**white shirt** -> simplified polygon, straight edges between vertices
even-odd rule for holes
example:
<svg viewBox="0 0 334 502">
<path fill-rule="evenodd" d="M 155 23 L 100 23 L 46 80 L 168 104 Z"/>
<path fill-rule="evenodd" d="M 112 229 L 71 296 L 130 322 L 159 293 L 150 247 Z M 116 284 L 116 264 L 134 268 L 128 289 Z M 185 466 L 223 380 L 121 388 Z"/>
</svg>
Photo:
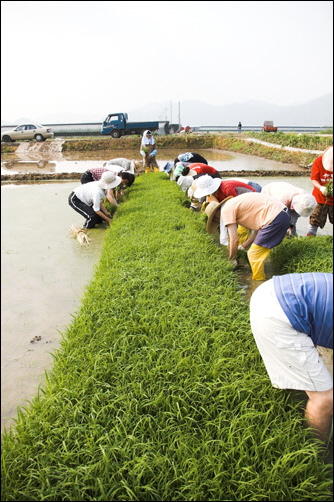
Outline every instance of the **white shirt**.
<svg viewBox="0 0 334 502">
<path fill-rule="evenodd" d="M 81 201 L 87 205 L 92 207 L 96 211 L 100 211 L 101 202 L 106 198 L 106 191 L 98 186 L 98 182 L 95 181 L 83 184 L 74 189 L 75 194 Z"/>
</svg>

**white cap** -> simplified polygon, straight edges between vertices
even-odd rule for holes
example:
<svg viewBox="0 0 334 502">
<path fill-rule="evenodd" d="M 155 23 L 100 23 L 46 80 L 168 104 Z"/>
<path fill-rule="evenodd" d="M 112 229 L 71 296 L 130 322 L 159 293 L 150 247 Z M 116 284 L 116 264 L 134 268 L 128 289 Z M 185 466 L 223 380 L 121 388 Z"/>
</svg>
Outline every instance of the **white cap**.
<svg viewBox="0 0 334 502">
<path fill-rule="evenodd" d="M 317 203 L 315 198 L 313 195 L 309 194 L 305 193 L 307 194 L 301 194 L 294 196 L 291 202 L 291 204 L 294 210 L 302 217 L 309 217 L 313 212 Z"/>
</svg>

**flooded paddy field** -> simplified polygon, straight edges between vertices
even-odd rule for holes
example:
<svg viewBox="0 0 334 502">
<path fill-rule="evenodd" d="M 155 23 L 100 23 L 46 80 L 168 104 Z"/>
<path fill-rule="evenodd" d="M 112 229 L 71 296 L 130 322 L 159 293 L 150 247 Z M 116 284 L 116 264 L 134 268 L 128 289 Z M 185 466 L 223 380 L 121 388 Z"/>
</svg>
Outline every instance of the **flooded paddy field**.
<svg viewBox="0 0 334 502">
<path fill-rule="evenodd" d="M 38 387 L 44 380 L 44 371 L 52 365 L 52 354 L 59 346 L 61 335 L 78 308 L 83 291 L 93 274 L 95 265 L 99 259 L 107 226 L 103 224 L 90 231 L 91 244 L 82 248 L 77 241 L 69 237 L 69 231 L 72 225 L 82 226 L 83 218 L 70 208 L 67 201 L 68 194 L 78 185 L 80 181 L 45 181 L 38 183 L 7 180 L 1 187 L 1 212 L 2 304 L 1 367 L 2 385 L 1 425 L 2 430 L 12 424 L 16 414 L 16 407 L 25 405 L 37 393 Z M 139 154 L 132 152 L 114 152 L 75 153 L 65 157 L 59 152 L 41 158 L 41 154 L 28 158 L 15 158 L 7 153 L 2 156 L 1 175 L 41 172 L 47 173 L 81 173 L 89 168 L 101 166 L 106 160 L 122 156 L 139 160 Z M 230 152 L 198 151 L 208 159 L 209 164 L 220 170 L 249 171 L 249 178 L 255 170 L 275 171 L 288 170 L 287 164 Z M 311 192 L 312 186 L 309 176 L 290 176 L 284 180 Z M 247 291 L 247 295 L 256 288 L 257 282 L 250 280 L 250 270 L 240 271 L 240 282 Z M 179 154 L 177 150 L 159 151 L 157 157 L 160 168 Z M 309 219 L 299 218 L 297 226 L 298 235 L 305 236 Z M 255 180 L 262 185 L 282 179 L 268 175 Z M 319 235 L 332 235 L 332 226 L 328 222 L 323 230 L 319 230 Z M 291 173 L 301 170 L 299 166 L 291 166 Z"/>
</svg>

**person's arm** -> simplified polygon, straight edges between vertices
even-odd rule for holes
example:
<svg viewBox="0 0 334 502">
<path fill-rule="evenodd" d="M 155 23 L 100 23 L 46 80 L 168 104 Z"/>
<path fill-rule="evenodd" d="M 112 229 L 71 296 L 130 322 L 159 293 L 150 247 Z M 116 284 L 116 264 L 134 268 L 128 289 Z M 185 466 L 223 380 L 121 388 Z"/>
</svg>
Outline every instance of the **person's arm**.
<svg viewBox="0 0 334 502">
<path fill-rule="evenodd" d="M 234 223 L 226 225 L 229 235 L 229 260 L 232 261 L 236 260 L 236 255 L 238 248 L 238 237 L 237 224 Z"/>
<path fill-rule="evenodd" d="M 111 219 L 111 214 L 106 211 L 107 214 L 106 214 L 101 210 L 96 211 L 94 212 L 109 224 L 107 225 L 110 225 Z M 102 204 L 101 205 L 102 207 Z"/>
<path fill-rule="evenodd" d="M 253 231 L 253 232 L 247 240 L 243 243 L 240 245 L 244 248 L 247 248 L 249 246 L 253 243 L 256 236 L 258 232 L 259 231 Z"/>
<path fill-rule="evenodd" d="M 108 189 L 107 191 L 107 195 L 106 197 L 109 202 L 113 205 L 119 206 L 118 205 L 118 204 L 113 194 L 113 190 L 112 189 Z"/>
</svg>

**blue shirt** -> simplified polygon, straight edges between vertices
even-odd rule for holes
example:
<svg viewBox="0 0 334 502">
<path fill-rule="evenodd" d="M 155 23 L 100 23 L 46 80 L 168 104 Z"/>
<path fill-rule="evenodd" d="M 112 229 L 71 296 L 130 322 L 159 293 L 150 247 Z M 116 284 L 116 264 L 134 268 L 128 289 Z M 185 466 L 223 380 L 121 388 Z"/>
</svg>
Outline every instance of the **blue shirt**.
<svg viewBox="0 0 334 502">
<path fill-rule="evenodd" d="M 294 329 L 310 336 L 314 344 L 333 349 L 333 274 L 327 273 L 295 273 L 273 277 L 275 292 L 279 302 Z"/>
</svg>

